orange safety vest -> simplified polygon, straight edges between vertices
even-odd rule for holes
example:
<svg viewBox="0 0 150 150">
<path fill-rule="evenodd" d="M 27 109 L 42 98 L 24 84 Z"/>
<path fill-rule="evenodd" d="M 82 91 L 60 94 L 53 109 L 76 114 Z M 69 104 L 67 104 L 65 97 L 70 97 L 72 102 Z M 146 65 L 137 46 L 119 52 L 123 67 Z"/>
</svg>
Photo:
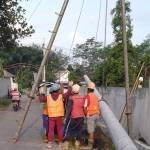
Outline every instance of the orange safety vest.
<svg viewBox="0 0 150 150">
<path fill-rule="evenodd" d="M 43 112 L 43 114 L 48 115 L 47 109 L 47 105 Z"/>
<path fill-rule="evenodd" d="M 53 100 L 51 95 L 50 93 L 47 97 L 47 108 L 48 116 L 51 117 L 55 117 L 64 116 L 64 107 L 62 95 L 63 94 L 59 94 L 58 99 L 55 101 Z"/>
<path fill-rule="evenodd" d="M 90 99 L 90 104 L 87 108 L 87 116 L 90 116 L 96 114 L 100 114 L 100 108 L 99 110 L 98 100 L 97 96 L 93 93 L 90 93 L 88 94 Z"/>
</svg>

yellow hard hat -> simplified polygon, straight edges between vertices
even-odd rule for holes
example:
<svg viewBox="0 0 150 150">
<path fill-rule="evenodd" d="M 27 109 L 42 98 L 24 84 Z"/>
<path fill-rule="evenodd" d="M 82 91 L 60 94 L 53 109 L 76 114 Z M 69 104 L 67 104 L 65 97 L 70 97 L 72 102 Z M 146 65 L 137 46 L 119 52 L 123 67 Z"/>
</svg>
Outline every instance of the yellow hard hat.
<svg viewBox="0 0 150 150">
<path fill-rule="evenodd" d="M 95 84 L 92 82 L 89 83 L 87 88 L 92 89 L 96 88 L 95 87 Z"/>
</svg>

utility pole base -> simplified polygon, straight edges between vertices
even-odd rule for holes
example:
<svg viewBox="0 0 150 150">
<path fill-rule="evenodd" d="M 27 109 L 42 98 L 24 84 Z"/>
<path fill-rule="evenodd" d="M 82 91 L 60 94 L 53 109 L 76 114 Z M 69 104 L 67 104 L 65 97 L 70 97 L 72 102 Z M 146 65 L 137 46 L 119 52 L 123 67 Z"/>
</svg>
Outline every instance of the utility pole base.
<svg viewBox="0 0 150 150">
<path fill-rule="evenodd" d="M 15 137 L 13 140 L 13 144 L 16 144 L 17 140 Z"/>
</svg>

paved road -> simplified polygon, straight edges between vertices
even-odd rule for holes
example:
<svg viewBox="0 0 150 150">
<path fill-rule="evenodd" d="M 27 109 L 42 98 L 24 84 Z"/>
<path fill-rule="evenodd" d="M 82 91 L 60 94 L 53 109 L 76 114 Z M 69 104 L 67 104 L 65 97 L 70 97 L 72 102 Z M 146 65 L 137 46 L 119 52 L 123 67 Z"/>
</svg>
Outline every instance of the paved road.
<svg viewBox="0 0 150 150">
<path fill-rule="evenodd" d="M 54 150 L 61 150 L 61 148 L 59 148 L 57 143 L 53 142 L 53 144 L 52 148 L 50 148 L 46 147 L 46 145 L 43 141 L 43 133 L 42 124 L 42 120 L 41 116 L 42 114 L 39 101 L 37 96 L 36 99 L 32 101 L 30 108 L 23 126 L 17 143 L 15 144 L 12 143 L 13 138 L 17 130 L 18 126 L 16 120 L 20 121 L 24 110 L 22 109 L 17 112 L 15 112 L 11 106 L 2 114 L 0 116 L 0 150 L 46 150 L 50 149 Z M 27 101 L 27 96 L 23 94 L 21 102 L 21 107 L 24 109 Z"/>
</svg>

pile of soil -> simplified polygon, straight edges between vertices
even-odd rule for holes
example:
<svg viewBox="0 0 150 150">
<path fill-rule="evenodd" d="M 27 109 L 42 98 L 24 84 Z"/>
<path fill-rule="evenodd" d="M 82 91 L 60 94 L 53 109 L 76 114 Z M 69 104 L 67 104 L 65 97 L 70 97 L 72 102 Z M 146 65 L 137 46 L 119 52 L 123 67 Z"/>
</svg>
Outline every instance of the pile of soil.
<svg viewBox="0 0 150 150">
<path fill-rule="evenodd" d="M 98 126 L 95 130 L 94 135 L 94 142 L 93 149 L 98 150 L 108 150 L 113 149 L 111 150 L 115 149 L 113 148 L 113 144 L 110 138 L 104 134 L 104 133 Z M 87 145 L 88 143 L 88 135 L 87 131 L 86 124 L 84 125 L 83 134 L 82 132 L 83 136 L 84 144 Z"/>
</svg>

